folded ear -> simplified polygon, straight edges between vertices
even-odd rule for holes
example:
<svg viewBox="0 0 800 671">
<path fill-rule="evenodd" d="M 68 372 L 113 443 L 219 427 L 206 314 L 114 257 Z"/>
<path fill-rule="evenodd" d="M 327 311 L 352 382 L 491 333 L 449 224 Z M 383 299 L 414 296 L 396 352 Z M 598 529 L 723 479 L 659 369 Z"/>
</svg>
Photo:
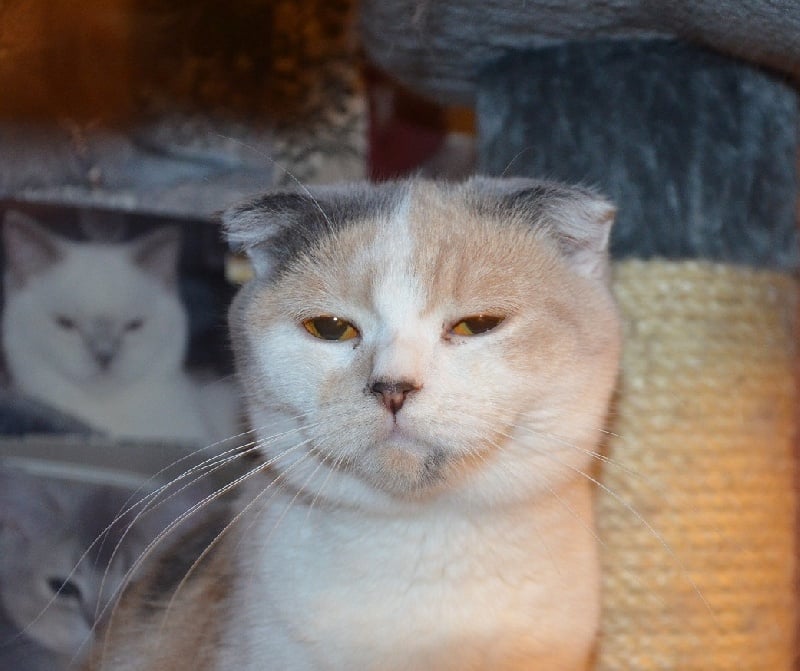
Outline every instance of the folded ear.
<svg viewBox="0 0 800 671">
<path fill-rule="evenodd" d="M 577 274 L 592 278 L 605 279 L 608 268 L 608 246 L 610 234 L 616 212 L 616 208 L 600 194 L 591 189 L 577 186 L 569 186 L 554 182 L 520 178 L 501 179 L 485 178 L 474 178 L 473 183 L 485 207 L 491 207 L 498 215 L 529 223 L 532 227 L 540 228 L 554 240 L 567 261 Z"/>
<path fill-rule="evenodd" d="M 64 252 L 59 238 L 37 223 L 33 217 L 16 210 L 8 210 L 5 214 L 3 228 L 3 238 L 8 276 L 16 286 L 21 286 L 31 277 L 46 270 L 62 258 Z"/>
<path fill-rule="evenodd" d="M 320 237 L 332 234 L 354 220 L 377 216 L 382 208 L 399 191 L 394 185 L 386 184 L 378 186 L 360 182 L 307 189 L 272 191 L 254 200 L 231 208 L 223 213 L 222 220 L 229 245 L 236 251 L 245 252 L 250 259 L 257 277 L 267 279 L 300 253 L 313 247 Z"/>
<path fill-rule="evenodd" d="M 286 231 L 300 227 L 301 222 L 324 216 L 324 212 L 316 199 L 310 194 L 295 192 L 280 191 L 268 193 L 258 198 L 227 209 L 221 217 L 228 243 L 233 250 L 246 253 L 257 277 L 267 277 L 273 274 L 281 255 L 281 239 Z"/>
</svg>

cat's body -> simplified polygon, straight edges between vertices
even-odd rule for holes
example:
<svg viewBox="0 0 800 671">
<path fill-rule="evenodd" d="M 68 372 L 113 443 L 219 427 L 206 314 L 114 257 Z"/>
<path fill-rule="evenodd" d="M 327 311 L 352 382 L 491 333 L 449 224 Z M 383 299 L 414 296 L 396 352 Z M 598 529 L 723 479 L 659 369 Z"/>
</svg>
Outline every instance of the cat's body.
<svg viewBox="0 0 800 671">
<path fill-rule="evenodd" d="M 4 233 L 7 259 L 3 321 L 3 345 L 14 388 L 116 436 L 191 441 L 204 444 L 223 437 L 233 429 L 229 417 L 214 414 L 222 405 L 205 403 L 203 389 L 182 369 L 187 343 L 187 316 L 177 291 L 177 256 L 180 242 L 176 230 L 166 228 L 128 243 L 72 242 L 53 235 L 17 211 L 6 214 Z"/>
<path fill-rule="evenodd" d="M 238 502 L 244 514 L 181 586 L 170 608 L 154 611 L 146 587 L 131 595 L 91 668 L 114 669 L 465 669 L 575 671 L 584 668 L 592 650 L 598 617 L 598 579 L 590 473 L 616 374 L 619 344 L 617 316 L 606 282 L 606 245 L 614 209 L 590 191 L 525 180 L 475 179 L 455 186 L 417 180 L 374 187 L 357 186 L 273 194 L 228 213 L 226 220 L 230 242 L 248 251 L 257 277 L 240 293 L 230 313 L 238 369 L 267 467 L 255 471 Z"/>
</svg>

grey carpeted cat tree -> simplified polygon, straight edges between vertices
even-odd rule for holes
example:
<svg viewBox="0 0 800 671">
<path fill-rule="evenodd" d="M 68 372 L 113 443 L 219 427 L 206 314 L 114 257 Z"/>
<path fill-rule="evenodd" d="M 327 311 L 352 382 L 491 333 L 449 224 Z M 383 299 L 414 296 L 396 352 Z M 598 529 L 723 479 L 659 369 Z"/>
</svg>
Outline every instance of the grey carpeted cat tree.
<svg viewBox="0 0 800 671">
<path fill-rule="evenodd" d="M 615 288 L 626 323 L 623 371 L 598 493 L 598 525 L 603 558 L 604 614 L 595 669 L 710 671 L 737 669 L 783 671 L 794 668 L 796 628 L 795 349 L 798 249 L 796 228 L 798 123 L 798 98 L 791 78 L 800 74 L 800 4 L 787 2 L 691 3 L 600 2 L 424 1 L 362 2 L 362 33 L 369 56 L 404 82 L 441 101 L 476 106 L 480 170 L 492 174 L 543 176 L 597 185 L 620 207 L 611 247 L 616 259 Z"/>
</svg>

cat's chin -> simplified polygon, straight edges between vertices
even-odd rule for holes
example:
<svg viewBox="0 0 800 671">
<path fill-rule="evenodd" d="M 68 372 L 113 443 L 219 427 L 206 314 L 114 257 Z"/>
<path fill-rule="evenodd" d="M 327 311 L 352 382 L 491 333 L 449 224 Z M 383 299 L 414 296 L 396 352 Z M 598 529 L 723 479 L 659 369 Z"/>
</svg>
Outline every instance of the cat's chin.
<svg viewBox="0 0 800 671">
<path fill-rule="evenodd" d="M 400 432 L 392 432 L 388 438 L 373 446 L 365 456 L 365 475 L 373 487 L 393 496 L 417 498 L 422 495 L 434 493 L 446 485 L 449 459 L 444 449 L 424 443 L 409 437 Z"/>
</svg>

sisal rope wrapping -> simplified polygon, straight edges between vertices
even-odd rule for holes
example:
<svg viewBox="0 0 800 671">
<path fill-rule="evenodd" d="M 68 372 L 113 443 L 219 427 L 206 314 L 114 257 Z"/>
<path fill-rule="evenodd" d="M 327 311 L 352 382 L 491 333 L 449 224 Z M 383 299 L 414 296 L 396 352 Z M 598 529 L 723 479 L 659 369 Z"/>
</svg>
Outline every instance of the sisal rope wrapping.
<svg viewBox="0 0 800 671">
<path fill-rule="evenodd" d="M 603 567 L 603 612 L 597 670 L 788 671 L 794 667 L 795 599 L 795 506 L 793 441 L 795 429 L 795 314 L 798 285 L 787 275 L 702 262 L 625 261 L 615 267 L 615 289 L 625 321 L 623 367 L 618 398 L 612 416 L 608 455 L 613 462 L 603 466 L 601 480 L 620 500 L 600 489 L 597 508 Z"/>
</svg>

